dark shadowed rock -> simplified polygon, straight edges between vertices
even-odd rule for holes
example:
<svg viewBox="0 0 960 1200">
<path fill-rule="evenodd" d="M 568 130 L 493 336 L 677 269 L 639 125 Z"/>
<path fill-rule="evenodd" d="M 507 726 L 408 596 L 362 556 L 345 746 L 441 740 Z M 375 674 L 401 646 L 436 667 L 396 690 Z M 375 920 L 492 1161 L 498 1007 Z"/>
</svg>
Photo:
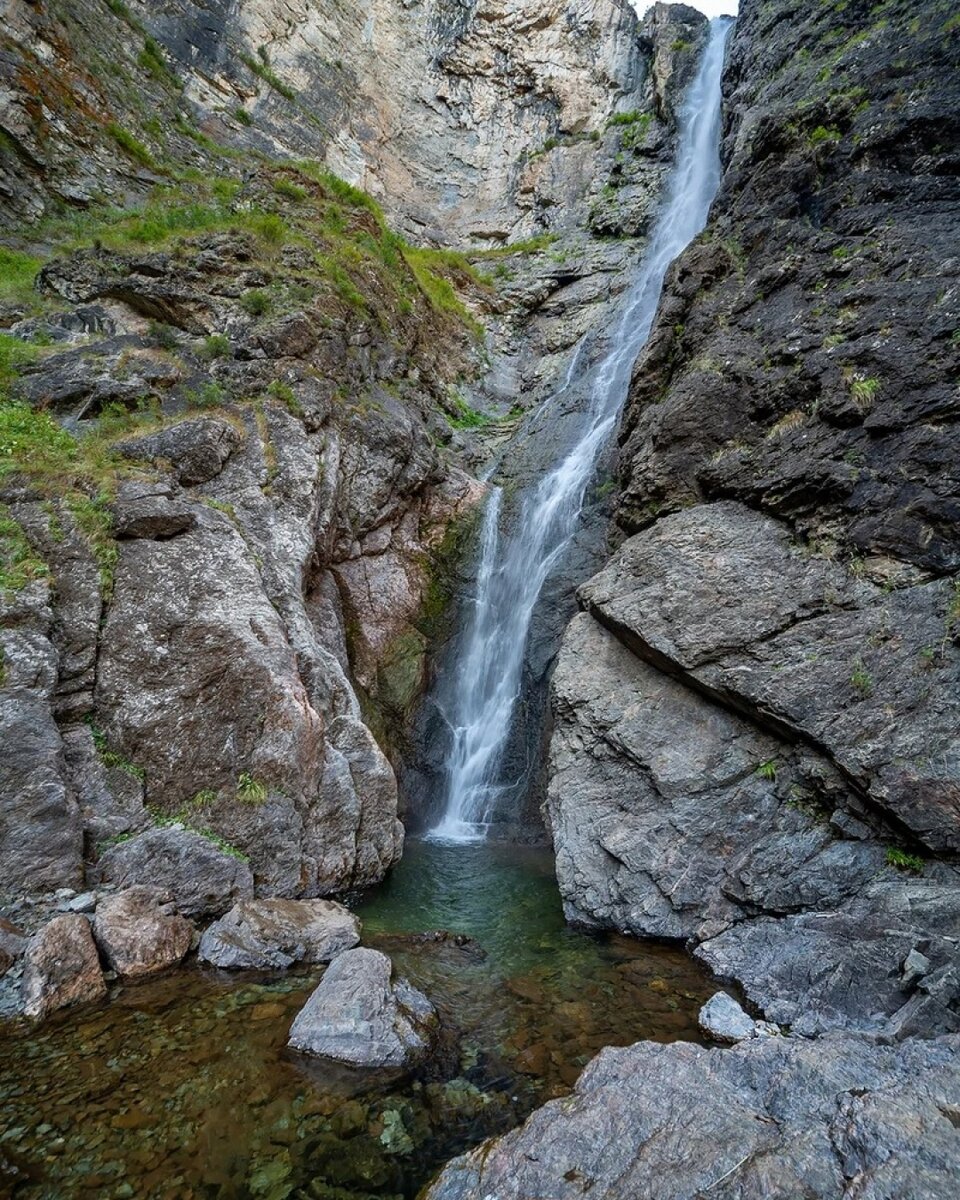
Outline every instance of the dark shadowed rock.
<svg viewBox="0 0 960 1200">
<path fill-rule="evenodd" d="M 30 940 L 24 954 L 24 970 L 21 995 L 23 1011 L 28 1017 L 41 1018 L 62 1007 L 97 1000 L 105 996 L 107 991 L 89 921 L 81 914 L 64 914 L 53 919 Z"/>
<path fill-rule="evenodd" d="M 149 484 L 136 482 L 121 484 L 113 507 L 115 532 L 119 538 L 135 538 L 164 539 L 173 537 L 192 528 L 196 522 L 195 508 L 189 501 L 174 495 L 172 487 L 164 483 Z"/>
<path fill-rule="evenodd" d="M 707 1050 L 684 1043 L 663 1046 L 645 1042 L 623 1049 L 606 1049 L 583 1071 L 572 1096 L 544 1105 L 521 1128 L 450 1163 L 428 1191 L 428 1200 L 580 1200 L 586 1193 L 597 1200 L 691 1200 L 706 1196 L 735 1200 L 802 1196 L 817 1200 L 862 1196 L 935 1200 L 954 1194 L 960 1156 L 956 1125 L 960 1094 L 960 1038 L 947 1038 L 892 1048 L 849 1036 L 833 1035 L 814 1041 L 778 1038 L 751 1039 L 726 1050 Z"/>
<path fill-rule="evenodd" d="M 150 829 L 129 840 L 110 847 L 97 864 L 101 881 L 129 888 L 140 884 L 171 894 L 176 910 L 188 916 L 218 915 L 239 899 L 251 897 L 253 893 L 253 878 L 247 863 L 217 847 L 214 843 L 197 833 L 179 826 Z"/>
<path fill-rule="evenodd" d="M 378 951 L 362 948 L 343 952 L 328 968 L 321 982 L 293 1021 L 288 1043 L 293 1049 L 357 1066 L 376 1068 L 397 1068 L 411 1065 L 424 1057 L 438 1028 L 438 1017 L 430 1001 L 403 978 L 394 978 L 390 959 Z"/>
<path fill-rule="evenodd" d="M 16 925 L 4 918 L 0 917 L 0 975 L 4 974 L 23 953 L 28 943 L 28 938 Z"/>
<path fill-rule="evenodd" d="M 113 970 L 122 976 L 135 978 L 155 973 L 179 962 L 189 950 L 194 930 L 192 923 L 175 912 L 168 893 L 147 886 L 136 886 L 114 895 L 102 897 L 97 906 L 93 926 L 94 939 Z"/>
<path fill-rule="evenodd" d="M 132 459 L 155 462 L 165 461 L 171 463 L 181 486 L 188 487 L 208 482 L 220 474 L 225 463 L 243 439 L 232 423 L 219 418 L 205 418 L 185 421 L 145 437 L 126 439 L 119 444 L 118 449 L 121 454 Z"/>
<path fill-rule="evenodd" d="M 265 899 L 240 902 L 203 932 L 199 949 L 200 959 L 218 967 L 230 969 L 285 968 L 299 962 L 311 963 L 328 962 L 339 954 L 356 946 L 360 937 L 360 920 L 345 907 L 333 901 L 321 900 L 300 901 L 280 899 Z"/>
</svg>

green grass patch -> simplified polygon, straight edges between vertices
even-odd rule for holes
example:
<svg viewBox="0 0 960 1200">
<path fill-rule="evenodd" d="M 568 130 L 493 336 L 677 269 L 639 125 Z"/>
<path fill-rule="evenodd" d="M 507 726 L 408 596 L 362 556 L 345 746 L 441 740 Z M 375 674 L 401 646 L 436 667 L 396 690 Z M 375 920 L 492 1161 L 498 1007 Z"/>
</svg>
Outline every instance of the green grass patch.
<svg viewBox="0 0 960 1200">
<path fill-rule="evenodd" d="M 899 870 L 915 874 L 923 874 L 924 868 L 924 860 L 918 856 L 904 851 L 898 848 L 891 847 L 886 850 L 885 860 L 887 864 Z"/>
<path fill-rule="evenodd" d="M 151 152 L 145 144 L 140 141 L 128 130 L 114 122 L 110 122 L 106 128 L 107 132 L 128 156 L 143 166 L 155 170 L 158 166 Z"/>
<path fill-rule="evenodd" d="M 292 101 L 296 99 L 296 92 L 277 75 L 266 61 L 259 61 L 249 54 L 240 54 L 239 58 L 248 69 L 269 86 L 287 99 Z"/>
<path fill-rule="evenodd" d="M 43 264 L 43 260 L 36 256 L 0 246 L 0 300 L 14 302 L 26 297 L 35 298 L 34 281 Z"/>
<path fill-rule="evenodd" d="M 20 591 L 32 581 L 49 577 L 49 570 L 45 562 L 33 548 L 20 524 L 14 518 L 6 505 L 0 505 L 0 593 L 12 594 Z"/>
<path fill-rule="evenodd" d="M 120 551 L 113 535 L 113 518 L 110 509 L 110 493 L 103 491 L 91 494 L 75 491 L 66 496 L 66 504 L 96 560 L 102 594 L 107 600 L 112 595 L 116 566 Z"/>
</svg>

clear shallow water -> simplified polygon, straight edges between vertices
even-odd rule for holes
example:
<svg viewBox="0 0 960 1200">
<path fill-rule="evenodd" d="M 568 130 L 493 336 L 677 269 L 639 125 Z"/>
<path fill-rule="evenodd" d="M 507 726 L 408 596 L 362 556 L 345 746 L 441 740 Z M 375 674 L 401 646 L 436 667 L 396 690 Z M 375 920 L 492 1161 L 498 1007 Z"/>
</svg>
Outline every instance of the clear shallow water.
<svg viewBox="0 0 960 1200">
<path fill-rule="evenodd" d="M 391 880 L 358 902 L 366 943 L 387 949 L 401 971 L 432 996 L 444 1019 L 444 1044 L 427 1071 L 406 1079 L 359 1075 L 288 1054 L 284 1045 L 291 1020 L 322 974 L 321 969 L 282 976 L 237 976 L 193 966 L 149 983 L 123 988 L 106 1005 L 62 1014 L 37 1030 L 8 1028 L 0 1034 L 0 1196 L 50 1200 L 94 1197 L 346 1200 L 414 1196 L 444 1161 L 486 1137 L 517 1125 L 538 1103 L 569 1090 L 586 1061 L 606 1045 L 627 1044 L 640 1038 L 697 1040 L 696 1013 L 715 987 L 685 955 L 612 935 L 596 937 L 565 928 L 548 853 L 528 848 L 413 844 Z M 486 957 L 473 945 L 411 937 L 441 927 L 476 938 Z"/>
</svg>

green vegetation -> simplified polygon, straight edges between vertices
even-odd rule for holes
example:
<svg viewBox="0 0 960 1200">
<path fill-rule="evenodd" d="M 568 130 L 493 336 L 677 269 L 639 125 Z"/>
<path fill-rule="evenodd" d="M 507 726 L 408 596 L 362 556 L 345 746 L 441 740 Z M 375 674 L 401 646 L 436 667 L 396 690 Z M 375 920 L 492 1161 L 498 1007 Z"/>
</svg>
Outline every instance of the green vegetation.
<svg viewBox="0 0 960 1200">
<path fill-rule="evenodd" d="M 137 60 L 139 66 L 159 82 L 176 85 L 177 81 L 169 69 L 161 47 L 152 36 L 146 35 L 143 48 Z"/>
<path fill-rule="evenodd" d="M 274 90 L 287 99 L 292 101 L 296 99 L 296 91 L 281 80 L 272 69 L 267 61 L 259 61 L 248 54 L 240 54 L 240 59 L 248 69 L 266 83 Z"/>
<path fill-rule="evenodd" d="M 270 297 L 264 290 L 252 289 L 241 296 L 240 305 L 247 314 L 254 317 L 266 314 L 270 307 Z"/>
<path fill-rule="evenodd" d="M 900 870 L 916 874 L 922 874 L 924 870 L 924 862 L 920 857 L 897 848 L 891 847 L 886 850 L 885 860 L 888 865 Z"/>
<path fill-rule="evenodd" d="M 247 127 L 251 126 L 253 123 L 253 118 L 247 110 L 241 107 L 237 107 L 233 112 L 234 118 L 241 124 Z"/>
<path fill-rule="evenodd" d="M 850 681 L 852 686 L 863 695 L 869 695 L 873 689 L 873 681 L 862 659 L 859 658 L 855 660 L 851 673 Z"/>
<path fill-rule="evenodd" d="M 778 764 L 774 758 L 759 765 L 756 769 L 756 774 L 760 777 L 771 782 L 775 782 L 777 778 Z"/>
<path fill-rule="evenodd" d="M 110 122 L 106 128 L 107 132 L 128 155 L 141 165 L 151 169 L 157 169 L 158 165 L 149 149 L 129 131 L 114 122 Z"/>
<path fill-rule="evenodd" d="M 285 198 L 300 202 L 307 198 L 308 194 L 306 189 L 285 178 L 274 179 L 273 187 L 275 192 L 279 195 Z"/>
<path fill-rule="evenodd" d="M 267 395 L 281 402 L 292 415 L 299 418 L 303 416 L 303 409 L 296 397 L 292 387 L 280 380 L 274 379 L 267 388 Z"/>
<path fill-rule="evenodd" d="M 100 491 L 92 495 L 77 491 L 69 494 L 66 500 L 67 506 L 86 541 L 97 563 L 102 594 L 107 600 L 112 595 L 115 570 L 119 552 L 113 533 L 113 520 L 109 505 L 111 497 L 107 491 Z"/>
<path fill-rule="evenodd" d="M 72 467 L 77 457 L 77 445 L 74 439 L 46 413 L 33 411 L 28 405 L 16 402 L 4 402 L 0 396 L 0 481 L 14 472 L 21 472 L 32 477 L 55 478 Z"/>
<path fill-rule="evenodd" d="M 46 564 L 33 548 L 20 524 L 16 521 L 6 505 L 0 505 L 0 593 L 17 593 L 34 580 L 49 577 L 49 570 Z"/>
<path fill-rule="evenodd" d="M 200 357 L 208 361 L 228 357 L 231 352 L 230 340 L 224 334 L 213 334 L 206 337 L 199 352 Z"/>
<path fill-rule="evenodd" d="M 95 723 L 93 717 L 89 716 L 84 719 L 90 729 L 96 751 L 103 765 L 109 768 L 118 768 L 138 779 L 142 782 L 145 777 L 145 773 L 141 768 L 130 762 L 118 753 L 110 749 L 106 735 Z"/>
<path fill-rule="evenodd" d="M 238 778 L 236 795 L 238 800 L 245 804 L 258 805 L 264 803 L 268 796 L 268 788 L 262 783 L 253 778 L 248 772 L 242 772 Z"/>
<path fill-rule="evenodd" d="M 864 378 L 860 376 L 853 376 L 849 381 L 850 394 L 857 408 L 863 413 L 869 412 L 880 389 L 880 380 L 876 378 Z"/>
<path fill-rule="evenodd" d="M 807 136 L 808 143 L 811 147 L 815 147 L 826 144 L 833 144 L 839 142 L 842 136 L 840 130 L 833 126 L 827 127 L 820 125 L 809 132 Z"/>
<path fill-rule="evenodd" d="M 0 301 L 18 301 L 31 296 L 34 291 L 34 281 L 44 261 L 38 257 L 0 246 Z"/>
</svg>

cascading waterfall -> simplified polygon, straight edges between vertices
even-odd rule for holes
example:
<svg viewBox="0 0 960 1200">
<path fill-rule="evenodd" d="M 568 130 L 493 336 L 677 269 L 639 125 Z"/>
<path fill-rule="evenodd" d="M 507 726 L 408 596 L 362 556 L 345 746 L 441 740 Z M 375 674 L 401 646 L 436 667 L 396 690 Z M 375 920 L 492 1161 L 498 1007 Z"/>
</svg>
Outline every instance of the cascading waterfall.
<svg viewBox="0 0 960 1200">
<path fill-rule="evenodd" d="M 538 597 L 576 532 L 587 488 L 625 402 L 632 368 L 650 333 L 668 266 L 703 229 L 720 180 L 719 137 L 722 69 L 729 19 L 712 20 L 707 47 L 679 115 L 679 148 L 665 204 L 636 279 L 628 293 L 606 352 L 583 382 L 588 400 L 576 439 L 558 463 L 521 499 L 519 516 L 508 534 L 499 528 L 504 495 L 500 488 L 492 488 L 485 508 L 475 595 L 461 642 L 462 652 L 457 662 L 457 686 L 445 714 L 454 741 L 448 758 L 444 812 L 430 837 L 454 841 L 482 840 L 506 786 L 500 778 L 501 761 L 520 693 L 526 643 Z M 580 362 L 580 345 L 563 388 L 569 385 Z"/>
</svg>

